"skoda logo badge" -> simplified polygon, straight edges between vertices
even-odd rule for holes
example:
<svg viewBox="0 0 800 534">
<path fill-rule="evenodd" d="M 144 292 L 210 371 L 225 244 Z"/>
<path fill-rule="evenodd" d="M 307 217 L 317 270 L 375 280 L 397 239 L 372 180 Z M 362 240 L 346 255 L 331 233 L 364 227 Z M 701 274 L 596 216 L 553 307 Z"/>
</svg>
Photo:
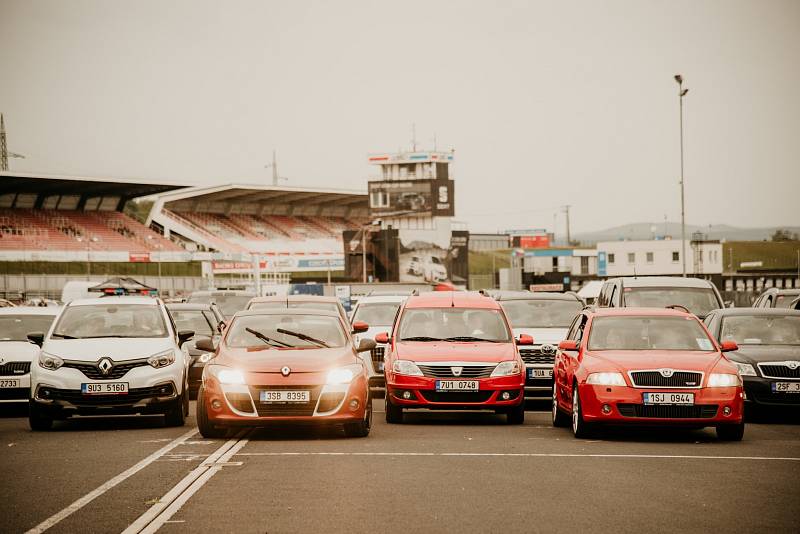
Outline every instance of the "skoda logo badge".
<svg viewBox="0 0 800 534">
<path fill-rule="evenodd" d="M 112 369 L 113 365 L 112 361 L 108 358 L 102 358 L 97 365 L 100 371 L 104 375 L 108 375 Z"/>
<path fill-rule="evenodd" d="M 291 374 L 291 369 L 287 366 L 285 366 L 281 368 L 281 374 L 285 377 L 289 376 L 290 372 Z"/>
<path fill-rule="evenodd" d="M 673 375 L 674 371 L 673 369 L 666 368 L 664 369 L 660 369 L 659 372 L 660 373 L 662 377 L 667 378 L 671 377 Z"/>
<path fill-rule="evenodd" d="M 463 367 L 451 367 L 452 372 L 455 377 L 457 377 L 461 376 L 463 369 Z"/>
<path fill-rule="evenodd" d="M 800 362 L 796 361 L 788 361 L 787 360 L 786 365 L 789 369 L 794 370 L 800 367 Z"/>
<path fill-rule="evenodd" d="M 554 354 L 555 352 L 555 347 L 552 345 L 548 344 L 545 344 L 541 345 L 540 350 L 542 354 Z"/>
</svg>

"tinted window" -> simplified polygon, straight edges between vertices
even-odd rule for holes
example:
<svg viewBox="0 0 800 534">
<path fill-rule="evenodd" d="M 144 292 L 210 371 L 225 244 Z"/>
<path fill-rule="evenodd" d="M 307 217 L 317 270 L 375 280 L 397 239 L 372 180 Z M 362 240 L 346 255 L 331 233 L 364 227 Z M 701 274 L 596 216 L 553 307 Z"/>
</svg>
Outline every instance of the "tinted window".
<svg viewBox="0 0 800 534">
<path fill-rule="evenodd" d="M 214 336 L 214 328 L 212 325 L 214 322 L 211 312 L 206 312 L 199 310 L 179 310 L 170 312 L 176 324 L 177 331 L 186 330 L 192 330 L 198 335 Z"/>
<path fill-rule="evenodd" d="M 537 327 L 541 328 L 556 327 L 564 328 L 568 327 L 575 316 L 583 308 L 579 301 L 532 299 L 530 300 L 513 300 L 500 302 L 507 316 L 513 327 L 518 328 L 532 328 Z"/>
<path fill-rule="evenodd" d="M 800 345 L 800 316 L 732 316 L 723 318 L 721 334 L 721 340 L 726 341 L 732 340 L 741 345 Z"/>
<path fill-rule="evenodd" d="M 460 308 L 415 308 L 407 309 L 402 316 L 399 328 L 399 341 L 414 340 L 420 341 L 464 338 L 462 340 L 510 341 L 511 336 L 499 310 Z"/>
<path fill-rule="evenodd" d="M 624 295 L 624 305 L 628 307 L 647 307 L 664 308 L 671 305 L 680 305 L 699 316 L 704 317 L 712 310 L 720 308 L 715 292 L 710 288 L 660 288 L 656 287 L 644 288 L 625 288 Z"/>
<path fill-rule="evenodd" d="M 310 348 L 318 348 L 323 344 L 329 347 L 341 347 L 345 345 L 346 339 L 340 320 L 336 317 L 311 315 L 289 315 L 272 314 L 266 315 L 241 316 L 234 319 L 225 340 L 228 346 L 237 348 L 250 347 L 258 347 L 289 348 L 293 347 Z M 302 338 L 304 336 L 312 338 L 320 343 Z"/>
<path fill-rule="evenodd" d="M 83 338 L 126 337 L 147 338 L 167 336 L 167 329 L 163 316 L 159 307 L 153 305 L 114 304 L 110 305 L 72 306 L 65 309 L 54 330 L 52 337 L 57 338 Z"/>
<path fill-rule="evenodd" d="M 696 319 L 689 317 L 661 317 L 628 316 L 624 317 L 598 317 L 593 320 L 589 337 L 589 350 L 662 350 L 707 351 L 714 350 L 714 344 Z"/>
<path fill-rule="evenodd" d="M 47 332 L 52 324 L 55 316 L 41 315 L 2 315 L 0 318 L 0 341 L 27 341 L 27 334 L 31 332 Z"/>
<path fill-rule="evenodd" d="M 387 326 L 393 324 L 394 319 L 401 303 L 372 303 L 359 305 L 352 320 L 355 321 L 361 321 L 373 326 Z"/>
</svg>

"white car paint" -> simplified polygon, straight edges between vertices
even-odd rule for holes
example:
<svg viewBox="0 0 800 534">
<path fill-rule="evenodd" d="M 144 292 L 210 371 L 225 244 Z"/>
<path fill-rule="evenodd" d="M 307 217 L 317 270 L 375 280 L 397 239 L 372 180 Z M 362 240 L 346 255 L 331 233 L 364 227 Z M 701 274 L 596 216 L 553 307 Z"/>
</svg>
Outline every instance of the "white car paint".
<svg viewBox="0 0 800 534">
<path fill-rule="evenodd" d="M 3 333 L 0 331 L 0 369 L 6 364 L 13 362 L 29 362 L 32 368 L 39 355 L 40 347 L 26 340 L 3 340 Z M 0 308 L 0 316 L 45 316 L 53 318 L 58 314 L 59 310 L 53 307 L 21 307 Z M 30 388 L 30 373 L 2 372 L 0 376 L 0 381 L 17 380 L 19 388 Z M 28 394 L 23 398 L 0 399 L 0 403 L 28 402 Z"/>
<path fill-rule="evenodd" d="M 351 324 L 356 318 L 359 307 L 370 304 L 385 303 L 395 304 L 400 306 L 407 300 L 408 296 L 364 296 L 359 299 L 358 303 L 354 308 L 351 314 Z M 392 328 L 392 323 L 383 325 L 369 324 L 369 329 L 365 332 L 356 335 L 356 346 L 362 338 L 367 339 L 374 339 L 375 335 L 384 332 L 389 332 Z M 362 353 L 369 372 L 369 376 L 383 376 L 383 371 L 376 368 L 369 353 Z M 379 344 L 377 346 L 385 349 L 385 345 Z"/>
</svg>

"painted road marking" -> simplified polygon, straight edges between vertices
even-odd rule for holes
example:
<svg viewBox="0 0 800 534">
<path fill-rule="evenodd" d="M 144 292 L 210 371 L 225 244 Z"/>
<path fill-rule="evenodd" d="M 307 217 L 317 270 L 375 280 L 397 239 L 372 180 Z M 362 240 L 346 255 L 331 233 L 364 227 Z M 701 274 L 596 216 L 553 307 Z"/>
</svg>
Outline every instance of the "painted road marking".
<svg viewBox="0 0 800 534">
<path fill-rule="evenodd" d="M 143 514 L 122 533 L 127 534 L 153 533 L 170 520 L 175 513 L 212 477 L 225 466 L 241 465 L 241 462 L 229 462 L 230 458 L 239 452 L 249 442 L 246 438 L 250 431 L 242 430 L 237 436 L 229 440 L 211 454 L 196 468 L 171 489 L 154 505 Z"/>
<path fill-rule="evenodd" d="M 109 480 L 94 490 L 80 498 L 68 506 L 26 532 L 26 534 L 35 534 L 43 532 L 85 506 L 93 500 L 141 470 L 160 458 L 160 457 L 179 445 L 197 432 L 197 428 L 192 429 L 153 453 L 130 468 Z"/>
<path fill-rule="evenodd" d="M 697 459 L 730 460 L 775 461 L 781 461 L 800 462 L 800 457 L 733 456 L 693 455 L 618 454 L 577 454 L 563 453 L 470 453 L 446 452 L 442 453 L 426 452 L 251 452 L 247 453 L 237 453 L 237 456 L 408 456 L 431 457 L 496 457 L 565 458 L 607 458 L 630 459 Z"/>
</svg>

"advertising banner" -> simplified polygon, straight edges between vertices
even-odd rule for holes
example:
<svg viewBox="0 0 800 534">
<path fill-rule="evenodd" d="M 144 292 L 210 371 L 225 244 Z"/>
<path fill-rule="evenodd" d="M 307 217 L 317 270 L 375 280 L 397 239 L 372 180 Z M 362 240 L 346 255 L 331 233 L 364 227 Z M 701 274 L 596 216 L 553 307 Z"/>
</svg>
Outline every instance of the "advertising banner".
<svg viewBox="0 0 800 534">
<path fill-rule="evenodd" d="M 333 255 L 329 258 L 317 257 L 302 257 L 287 255 L 264 259 L 259 262 L 259 269 L 263 272 L 288 272 L 333 271 L 343 271 L 345 262 L 343 255 Z M 212 267 L 214 274 L 244 274 L 252 272 L 254 263 L 250 262 L 224 261 L 212 261 Z"/>
<path fill-rule="evenodd" d="M 150 262 L 150 252 L 129 252 L 129 262 L 135 263 L 144 262 Z"/>
<path fill-rule="evenodd" d="M 526 235 L 524 236 L 514 236 L 514 241 L 519 241 L 514 245 L 526 249 L 537 248 L 548 248 L 550 244 L 548 235 Z"/>
<path fill-rule="evenodd" d="M 368 185 L 370 206 L 370 215 L 374 217 L 407 214 L 428 214 L 434 216 L 454 217 L 454 181 L 445 179 L 434 180 L 428 179 L 400 180 L 370 181 Z"/>
</svg>

